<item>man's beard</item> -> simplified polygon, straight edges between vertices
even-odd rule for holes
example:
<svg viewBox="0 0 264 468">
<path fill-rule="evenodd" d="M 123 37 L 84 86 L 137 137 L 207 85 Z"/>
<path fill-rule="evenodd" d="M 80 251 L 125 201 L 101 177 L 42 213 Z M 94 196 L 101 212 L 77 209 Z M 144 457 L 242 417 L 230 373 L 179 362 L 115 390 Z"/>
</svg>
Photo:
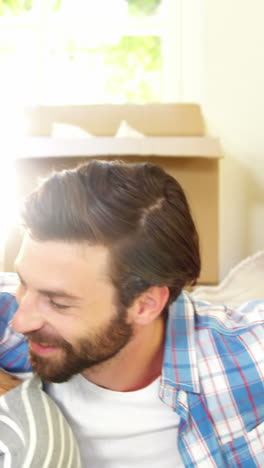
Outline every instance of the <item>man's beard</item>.
<svg viewBox="0 0 264 468">
<path fill-rule="evenodd" d="M 131 325 L 127 323 L 126 309 L 120 308 L 115 317 L 98 333 L 90 339 L 82 339 L 74 346 L 69 343 L 61 337 L 53 337 L 40 331 L 36 331 L 26 335 L 29 340 L 36 343 L 45 343 L 45 346 L 54 346 L 59 348 L 54 353 L 58 352 L 61 356 L 56 359 L 56 356 L 44 357 L 36 354 L 30 349 L 30 356 L 33 370 L 44 381 L 60 383 L 69 380 L 72 376 L 82 372 L 86 369 L 104 362 L 118 354 L 131 339 L 133 335 L 133 329 Z"/>
</svg>

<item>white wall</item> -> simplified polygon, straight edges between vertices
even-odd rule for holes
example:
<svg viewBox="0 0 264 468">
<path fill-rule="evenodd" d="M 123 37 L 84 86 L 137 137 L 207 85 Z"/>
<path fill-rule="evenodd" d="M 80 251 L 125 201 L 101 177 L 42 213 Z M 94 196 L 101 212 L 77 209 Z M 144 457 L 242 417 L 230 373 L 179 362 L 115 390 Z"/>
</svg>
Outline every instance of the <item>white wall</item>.
<svg viewBox="0 0 264 468">
<path fill-rule="evenodd" d="M 231 267 L 246 256 L 264 248 L 264 25 L 264 0 L 204 0 L 204 40 L 203 67 L 204 83 L 202 108 L 208 127 L 208 133 L 220 137 L 225 158 L 220 165 L 220 275 L 222 279 Z"/>
</svg>

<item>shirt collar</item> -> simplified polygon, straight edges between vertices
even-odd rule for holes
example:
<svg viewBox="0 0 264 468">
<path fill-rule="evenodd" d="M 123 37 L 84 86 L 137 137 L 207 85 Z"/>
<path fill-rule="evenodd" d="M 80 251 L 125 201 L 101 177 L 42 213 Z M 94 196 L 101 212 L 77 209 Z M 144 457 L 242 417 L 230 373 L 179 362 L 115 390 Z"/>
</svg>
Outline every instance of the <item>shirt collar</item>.
<svg viewBox="0 0 264 468">
<path fill-rule="evenodd" d="M 200 393 L 199 377 L 196 352 L 195 339 L 195 307 L 188 293 L 184 290 L 180 295 L 176 301 L 170 307 L 167 321 L 165 343 L 163 366 L 161 381 L 161 393 L 175 391 L 175 389 L 184 390 L 188 392 Z"/>
</svg>

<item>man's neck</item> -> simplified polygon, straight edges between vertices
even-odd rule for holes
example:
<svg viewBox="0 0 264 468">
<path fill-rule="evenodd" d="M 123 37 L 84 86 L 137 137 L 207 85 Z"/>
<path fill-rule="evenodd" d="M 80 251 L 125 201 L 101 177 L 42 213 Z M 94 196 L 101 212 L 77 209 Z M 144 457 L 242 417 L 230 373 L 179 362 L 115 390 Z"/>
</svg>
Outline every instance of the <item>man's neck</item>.
<svg viewBox="0 0 264 468">
<path fill-rule="evenodd" d="M 161 374 L 163 358 L 165 326 L 164 319 L 161 316 L 148 327 L 143 327 L 139 330 L 136 330 L 133 338 L 115 357 L 97 366 L 85 370 L 82 375 L 88 380 L 97 385 L 111 390 L 125 392 L 138 390 L 147 386 Z"/>
</svg>

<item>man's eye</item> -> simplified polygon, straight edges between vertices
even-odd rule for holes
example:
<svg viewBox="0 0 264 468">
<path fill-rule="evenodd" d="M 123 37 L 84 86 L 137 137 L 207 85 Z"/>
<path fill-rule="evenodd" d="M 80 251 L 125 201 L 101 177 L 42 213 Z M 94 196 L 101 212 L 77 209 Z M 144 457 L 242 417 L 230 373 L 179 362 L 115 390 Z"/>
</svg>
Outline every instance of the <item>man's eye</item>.
<svg viewBox="0 0 264 468">
<path fill-rule="evenodd" d="M 50 303 L 54 308 L 59 309 L 66 309 L 70 307 L 69 305 L 64 304 L 60 304 L 55 302 L 51 299 L 50 298 Z"/>
</svg>

